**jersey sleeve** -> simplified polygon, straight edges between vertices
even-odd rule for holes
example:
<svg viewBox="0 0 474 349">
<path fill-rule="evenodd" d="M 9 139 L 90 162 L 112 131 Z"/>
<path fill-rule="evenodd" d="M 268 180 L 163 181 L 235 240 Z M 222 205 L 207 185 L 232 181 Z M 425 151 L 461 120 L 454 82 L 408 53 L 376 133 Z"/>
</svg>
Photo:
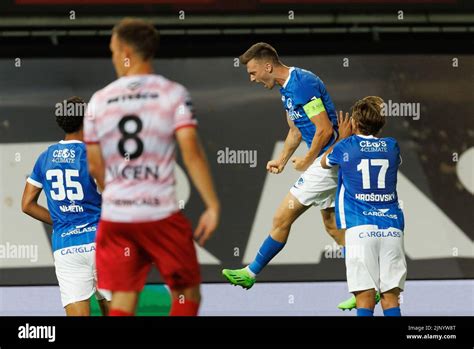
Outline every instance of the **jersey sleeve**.
<svg viewBox="0 0 474 349">
<path fill-rule="evenodd" d="M 43 173 L 43 169 L 44 161 L 46 156 L 46 152 L 43 152 L 38 158 L 35 164 L 32 172 L 28 178 L 27 177 L 27 182 L 33 185 L 38 188 L 43 188 L 43 182 L 44 178 Z"/>
<path fill-rule="evenodd" d="M 338 142 L 334 147 L 332 151 L 327 155 L 326 160 L 326 165 L 330 167 L 336 166 L 341 164 L 344 160 L 344 142 Z"/>
<path fill-rule="evenodd" d="M 179 86 L 176 91 L 176 101 L 174 109 L 174 130 L 176 131 L 181 128 L 186 127 L 197 127 L 197 121 L 195 117 L 191 98 L 189 92 L 183 86 Z"/>
<path fill-rule="evenodd" d="M 301 80 L 299 85 L 298 94 L 298 103 L 302 105 L 303 109 L 308 117 L 308 118 L 312 118 L 313 116 L 317 115 L 326 110 L 322 97 L 325 92 L 325 87 L 321 80 L 316 76 L 308 74 L 305 74 Z"/>
<path fill-rule="evenodd" d="M 84 125 L 83 129 L 84 137 L 84 143 L 89 144 L 99 143 L 99 139 L 96 131 L 97 109 L 97 104 L 96 99 L 94 94 L 90 100 L 87 107 L 86 112 L 84 116 Z"/>
</svg>

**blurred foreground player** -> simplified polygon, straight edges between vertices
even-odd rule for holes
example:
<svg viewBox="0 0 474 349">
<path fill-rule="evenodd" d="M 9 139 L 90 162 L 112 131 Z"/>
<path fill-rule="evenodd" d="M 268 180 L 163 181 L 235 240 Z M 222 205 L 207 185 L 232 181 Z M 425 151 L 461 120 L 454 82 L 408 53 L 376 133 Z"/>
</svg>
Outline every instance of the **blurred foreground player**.
<svg viewBox="0 0 474 349">
<path fill-rule="evenodd" d="M 97 276 L 95 264 L 96 245 L 95 240 L 98 222 L 100 217 L 101 196 L 93 179 L 89 174 L 87 166 L 86 146 L 83 142 L 83 123 L 85 103 L 80 97 L 72 97 L 65 102 L 66 110 L 57 110 L 56 120 L 58 124 L 66 133 L 65 139 L 51 146 L 39 156 L 25 187 L 22 200 L 22 209 L 25 213 L 42 222 L 53 225 L 52 246 L 56 273 L 60 289 L 62 304 L 68 316 L 90 316 L 90 304 L 89 300 L 94 293 L 98 299 L 102 313 L 106 316 L 110 295 L 106 292 L 97 290 Z M 43 189 L 47 200 L 48 209 L 38 204 L 38 198 Z"/>
<path fill-rule="evenodd" d="M 215 230 L 218 224 L 220 209 L 205 155 L 196 130 L 197 122 L 192 113 L 189 94 L 184 87 L 161 76 L 153 74 L 152 60 L 158 45 L 158 33 L 152 25 L 138 19 L 125 19 L 114 27 L 110 44 L 112 59 L 118 79 L 92 95 L 85 123 L 85 138 L 87 145 L 90 171 L 103 189 L 103 204 L 97 242 L 97 262 L 99 287 L 113 291 L 110 315 L 117 316 L 134 315 L 139 293 L 143 288 L 152 264 L 155 264 L 172 293 L 171 315 L 197 315 L 200 301 L 200 270 L 196 255 L 191 225 L 179 210 L 175 192 L 175 178 L 174 173 L 176 140 L 179 145 L 184 163 L 206 206 L 193 236 L 202 246 Z"/>
<path fill-rule="evenodd" d="M 380 291 L 382 308 L 385 316 L 400 316 L 399 295 L 404 287 L 407 271 L 404 249 L 404 216 L 399 204 L 396 187 L 398 170 L 401 160 L 398 143 L 392 138 L 378 138 L 377 135 L 385 123 L 385 117 L 379 105 L 366 99 L 356 102 L 353 108 L 351 123 L 354 135 L 342 140 L 329 149 L 322 157 L 321 163 L 324 168 L 339 167 L 339 175 L 337 196 L 336 215 L 338 227 L 346 230 L 345 236 L 346 244 L 346 268 L 349 291 L 355 294 L 358 316 L 373 316 L 376 290 Z"/>
</svg>

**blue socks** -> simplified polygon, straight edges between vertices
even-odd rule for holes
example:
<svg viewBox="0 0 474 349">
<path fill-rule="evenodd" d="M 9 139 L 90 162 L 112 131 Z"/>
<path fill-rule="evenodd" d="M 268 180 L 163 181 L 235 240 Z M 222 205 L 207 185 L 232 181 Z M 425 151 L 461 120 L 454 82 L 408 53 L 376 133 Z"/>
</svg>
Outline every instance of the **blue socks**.
<svg viewBox="0 0 474 349">
<path fill-rule="evenodd" d="M 386 316 L 399 317 L 401 316 L 401 312 L 400 307 L 394 307 L 393 308 L 385 309 L 383 312 L 385 317 Z"/>
<path fill-rule="evenodd" d="M 369 317 L 373 317 L 373 315 L 374 311 L 370 309 L 366 308 L 357 308 L 357 316 Z"/>
<path fill-rule="evenodd" d="M 252 273 L 256 275 L 261 272 L 261 271 L 270 261 L 274 256 L 278 254 L 280 250 L 284 247 L 285 243 L 282 243 L 275 240 L 269 235 L 265 240 L 261 246 L 254 260 L 248 267 Z"/>
<path fill-rule="evenodd" d="M 399 317 L 401 316 L 401 312 L 400 307 L 392 307 L 394 308 L 386 309 L 383 312 L 385 317 L 386 316 Z M 372 317 L 374 312 L 374 311 L 367 308 L 357 308 L 357 316 L 367 316 Z"/>
</svg>

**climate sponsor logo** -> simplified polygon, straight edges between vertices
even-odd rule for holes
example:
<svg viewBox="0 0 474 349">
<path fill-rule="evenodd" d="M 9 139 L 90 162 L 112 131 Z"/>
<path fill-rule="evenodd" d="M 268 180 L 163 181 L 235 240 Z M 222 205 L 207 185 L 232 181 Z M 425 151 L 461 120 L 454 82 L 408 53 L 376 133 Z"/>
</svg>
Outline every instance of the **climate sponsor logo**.
<svg viewBox="0 0 474 349">
<path fill-rule="evenodd" d="M 385 141 L 376 139 L 377 140 L 364 140 L 359 142 L 359 144 L 361 152 L 387 152 L 387 145 Z"/>
<path fill-rule="evenodd" d="M 59 149 L 54 151 L 52 155 L 53 156 L 52 161 L 52 162 L 57 163 L 74 163 L 76 157 L 75 150 L 66 148 L 64 149 Z"/>
</svg>

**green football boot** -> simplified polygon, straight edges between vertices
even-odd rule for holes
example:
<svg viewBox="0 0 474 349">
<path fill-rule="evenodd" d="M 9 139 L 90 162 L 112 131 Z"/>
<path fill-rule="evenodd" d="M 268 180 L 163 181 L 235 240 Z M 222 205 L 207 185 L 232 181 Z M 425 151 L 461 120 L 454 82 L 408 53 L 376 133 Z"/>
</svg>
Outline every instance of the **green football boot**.
<svg viewBox="0 0 474 349">
<path fill-rule="evenodd" d="M 223 269 L 222 272 L 223 276 L 232 284 L 235 286 L 240 286 L 247 290 L 251 288 L 254 284 L 256 280 L 255 278 L 250 275 L 246 268 L 241 268 L 243 269 L 230 270 L 232 269 Z"/>
</svg>

